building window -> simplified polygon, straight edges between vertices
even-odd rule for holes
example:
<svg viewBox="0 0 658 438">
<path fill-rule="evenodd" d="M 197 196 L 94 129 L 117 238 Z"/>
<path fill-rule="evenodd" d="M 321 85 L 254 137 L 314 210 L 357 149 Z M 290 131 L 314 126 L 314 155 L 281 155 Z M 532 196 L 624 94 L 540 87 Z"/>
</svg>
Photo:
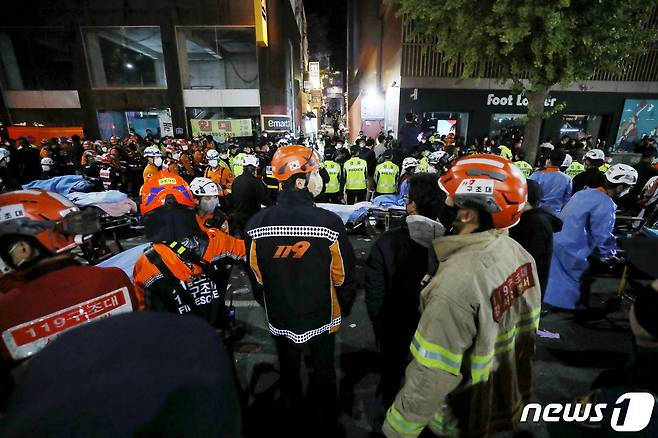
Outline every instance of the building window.
<svg viewBox="0 0 658 438">
<path fill-rule="evenodd" d="M 166 81 L 164 61 L 160 27 L 118 27 L 86 28 L 82 29 L 84 40 L 87 63 L 93 88 L 163 88 L 167 85 Z"/>
<path fill-rule="evenodd" d="M 178 27 L 179 55 L 182 74 L 183 87 L 187 89 L 259 89 L 259 74 L 255 38 L 255 32 L 253 27 L 222 27 L 215 26 L 211 27 Z"/>
<path fill-rule="evenodd" d="M 0 32 L 0 72 L 4 88 L 8 90 L 70 90 L 76 88 L 74 81 L 74 68 L 72 50 L 74 36 L 71 31 L 59 30 L 52 30 L 31 29 L 27 30 L 13 30 L 5 32 Z"/>
<path fill-rule="evenodd" d="M 169 108 L 162 109 L 154 109 L 135 111 L 97 111 L 97 117 L 101 138 L 108 138 L 114 135 L 122 137 L 129 135 L 130 129 L 134 129 L 137 134 L 143 137 L 147 134 L 146 130 L 149 129 L 155 136 L 174 136 L 171 120 L 171 112 Z"/>
<path fill-rule="evenodd" d="M 599 137 L 599 133 L 602 122 L 602 115 L 581 115 L 567 114 L 562 116 L 562 122 L 560 126 L 560 138 L 566 136 L 578 140 L 588 137 L 592 137 L 595 141 Z"/>
<path fill-rule="evenodd" d="M 434 129 L 436 134 L 439 136 L 446 136 L 451 133 L 456 137 L 462 137 L 466 138 L 468 134 L 469 120 L 469 113 L 461 112 L 427 112 L 423 114 L 423 129 L 429 130 Z"/>
<path fill-rule="evenodd" d="M 491 116 L 490 131 L 490 136 L 494 137 L 498 136 L 500 139 L 509 138 L 517 138 L 523 134 L 527 116 L 526 114 L 510 114 L 496 113 Z"/>
</svg>

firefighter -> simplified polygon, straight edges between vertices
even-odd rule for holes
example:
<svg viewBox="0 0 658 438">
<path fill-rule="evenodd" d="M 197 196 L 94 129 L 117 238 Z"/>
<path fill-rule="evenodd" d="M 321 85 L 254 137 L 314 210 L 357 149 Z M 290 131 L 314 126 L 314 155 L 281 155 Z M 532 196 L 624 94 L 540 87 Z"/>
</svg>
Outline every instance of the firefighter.
<svg viewBox="0 0 658 438">
<path fill-rule="evenodd" d="M 163 159 L 162 154 L 159 147 L 154 146 L 150 146 L 145 149 L 143 154 L 148 162 L 144 169 L 143 173 L 144 183 L 153 175 L 162 169 L 163 163 Z"/>
<path fill-rule="evenodd" d="M 191 182 L 194 178 L 196 176 L 196 172 L 194 166 L 194 158 L 190 150 L 190 146 L 189 142 L 185 139 L 180 139 L 176 142 L 178 143 L 179 153 L 178 161 L 181 168 L 180 172 L 183 177 L 186 181 Z"/>
<path fill-rule="evenodd" d="M 230 169 L 222 164 L 223 162 L 218 151 L 211 149 L 206 152 L 206 155 L 208 166 L 204 172 L 204 177 L 210 179 L 217 185 L 219 192 L 220 200 L 224 208 L 226 208 L 231 205 L 231 200 L 232 186 L 234 181 L 234 177 Z"/>
<path fill-rule="evenodd" d="M 134 270 L 135 291 L 140 304 L 148 310 L 169 312 L 182 315 L 197 315 L 217 329 L 226 329 L 230 320 L 224 301 L 231 264 L 245 259 L 244 242 L 214 229 L 203 231 L 198 224 L 195 211 L 196 203 L 189 186 L 180 176 L 162 170 L 148 180 L 141 190 L 142 197 L 140 210 L 144 217 L 143 221 L 146 239 L 153 244 L 136 262 Z"/>
<path fill-rule="evenodd" d="M 459 160 L 440 180 L 440 186 L 447 195 L 446 206 L 457 210 L 452 235 L 435 239 L 434 248 L 440 262 L 437 273 L 421 294 L 421 318 L 410 347 L 413 359 L 406 371 L 404 385 L 387 413 L 382 432 L 388 437 L 417 437 L 427 426 L 436 436 L 488 436 L 500 430 L 512 429 L 530 395 L 536 332 L 539 322 L 541 297 L 534 260 L 521 246 L 507 235 L 507 229 L 519 221 L 521 213 L 519 209 L 527 200 L 527 181 L 512 162 L 496 155 L 472 155 Z"/>
<path fill-rule="evenodd" d="M 391 161 L 393 156 L 391 151 L 387 150 L 383 154 L 384 161 L 375 167 L 374 180 L 376 187 L 374 197 L 382 195 L 387 195 L 396 194 L 397 190 L 398 179 L 400 171 L 399 167 Z"/>
<path fill-rule="evenodd" d="M 228 233 L 228 227 L 227 216 L 220 210 L 219 191 L 217 186 L 212 180 L 202 177 L 197 177 L 190 183 L 190 188 L 196 199 L 197 222 L 202 230 L 207 231 L 208 228 L 215 228 Z"/>
<path fill-rule="evenodd" d="M 314 206 L 313 198 L 322 192 L 322 179 L 318 172 L 319 164 L 312 149 L 297 145 L 279 147 L 272 160 L 275 177 L 283 184 L 277 204 L 258 213 L 248 223 L 245 237 L 250 267 L 257 280 L 263 287 L 263 295 L 270 332 L 274 338 L 280 362 L 282 405 L 291 418 L 281 418 L 287 434 L 306 433 L 312 428 L 314 436 L 333 436 L 337 415 L 336 403 L 337 389 L 336 371 L 334 367 L 335 334 L 340 328 L 342 317 L 349 314 L 355 298 L 355 256 L 342 222 L 335 214 Z M 304 401 L 300 371 L 302 356 L 309 366 L 308 399 Z"/>
<path fill-rule="evenodd" d="M 335 149 L 331 148 L 326 148 L 324 154 L 324 167 L 329 176 L 329 180 L 325 186 L 325 194 L 327 202 L 335 204 L 343 204 L 343 188 L 342 169 L 340 164 L 335 161 L 336 153 Z"/>
<path fill-rule="evenodd" d="M 365 201 L 366 197 L 368 181 L 368 169 L 367 162 L 363 159 L 359 157 L 360 148 L 355 145 L 351 149 L 352 158 L 346 161 L 343 167 L 343 178 L 345 182 L 345 188 L 347 204 L 353 205 L 354 203 Z"/>
<path fill-rule="evenodd" d="M 15 271 L 0 279 L 0 331 L 5 333 L 0 348 L 2 360 L 13 365 L 37 353 L 54 338 L 66 330 L 100 318 L 134 310 L 137 305 L 131 282 L 124 272 L 117 268 L 101 268 L 79 264 L 70 251 L 100 229 L 96 209 L 79 210 L 72 202 L 60 195 L 42 190 L 11 191 L 0 196 L 0 258 Z"/>
<path fill-rule="evenodd" d="M 41 168 L 42 172 L 41 173 L 41 179 L 46 180 L 55 177 L 56 173 L 54 168 L 55 164 L 54 160 L 50 157 L 45 157 L 40 159 Z"/>
<path fill-rule="evenodd" d="M 99 176 L 105 190 L 112 190 L 125 191 L 124 176 L 120 165 L 117 158 L 109 153 L 102 155 Z"/>
</svg>

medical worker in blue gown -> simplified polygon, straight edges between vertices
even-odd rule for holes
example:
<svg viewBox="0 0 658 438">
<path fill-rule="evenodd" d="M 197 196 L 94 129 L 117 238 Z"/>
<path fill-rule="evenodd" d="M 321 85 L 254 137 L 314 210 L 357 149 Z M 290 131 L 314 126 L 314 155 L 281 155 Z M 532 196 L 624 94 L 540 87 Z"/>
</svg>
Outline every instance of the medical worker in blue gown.
<svg viewBox="0 0 658 438">
<path fill-rule="evenodd" d="M 549 277 L 544 302 L 557 308 L 573 310 L 586 308 L 587 304 L 581 297 L 581 278 L 589 267 L 588 257 L 593 255 L 605 262 L 613 260 L 616 256 L 617 245 L 613 233 L 616 205 L 613 200 L 626 194 L 637 181 L 638 176 L 637 171 L 630 166 L 622 164 L 617 164 L 609 168 L 605 175 L 606 179 L 603 187 L 585 189 L 577 192 L 565 206 L 559 216 L 563 223 L 562 231 L 555 234 Z"/>
<path fill-rule="evenodd" d="M 553 150 L 547 160 L 543 169 L 533 173 L 530 178 L 538 183 L 541 187 L 544 195 L 539 204 L 539 207 L 544 208 L 551 212 L 552 214 L 557 215 L 572 196 L 572 181 L 570 177 L 564 173 L 560 171 L 560 166 L 564 163 L 566 156 L 565 152 L 561 150 Z"/>
</svg>

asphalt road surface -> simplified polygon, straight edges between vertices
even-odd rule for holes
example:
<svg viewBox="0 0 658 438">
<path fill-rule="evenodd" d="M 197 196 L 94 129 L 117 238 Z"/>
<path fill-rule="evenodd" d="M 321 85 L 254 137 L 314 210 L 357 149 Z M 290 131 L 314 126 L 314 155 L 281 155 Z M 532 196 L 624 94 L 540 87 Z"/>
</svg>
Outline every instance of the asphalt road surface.
<svg viewBox="0 0 658 438">
<path fill-rule="evenodd" d="M 569 401 L 587 392 L 594 378 L 605 369 L 622 366 L 629 360 L 632 349 L 632 336 L 629 329 L 627 314 L 629 305 L 625 303 L 620 311 L 610 315 L 606 320 L 585 324 L 576 322 L 570 314 L 552 313 L 542 316 L 540 329 L 549 332 L 546 337 L 538 337 L 538 348 L 534 371 L 534 401 L 544 405 L 552 402 Z M 233 294 L 238 319 L 246 324 L 247 334 L 235 347 L 234 358 L 237 372 L 243 388 L 249 393 L 249 407 L 245 413 L 246 421 L 245 437 L 259 437 L 268 430 L 267 416 L 276 414 L 278 367 L 276 351 L 268 331 L 264 311 L 253 298 L 242 268 L 234 267 L 229 289 Z M 349 438 L 369 437 L 374 419 L 381 416 L 384 408 L 376 402 L 375 391 L 379 378 L 379 358 L 364 301 L 364 293 L 361 288 L 352 312 L 343 322 L 339 333 L 335 360 L 340 384 L 341 424 Z M 599 279 L 593 284 L 592 303 L 600 304 L 615 293 L 618 283 L 616 279 Z M 374 238 L 362 236 L 352 236 L 351 240 L 358 258 L 357 272 L 359 279 L 363 278 L 363 266 Z M 522 429 L 537 437 L 547 437 L 545 423 L 523 425 Z M 139 236 L 124 240 L 126 249 L 143 242 L 143 238 Z M 499 436 L 511 437 L 515 433 L 506 433 Z"/>
</svg>

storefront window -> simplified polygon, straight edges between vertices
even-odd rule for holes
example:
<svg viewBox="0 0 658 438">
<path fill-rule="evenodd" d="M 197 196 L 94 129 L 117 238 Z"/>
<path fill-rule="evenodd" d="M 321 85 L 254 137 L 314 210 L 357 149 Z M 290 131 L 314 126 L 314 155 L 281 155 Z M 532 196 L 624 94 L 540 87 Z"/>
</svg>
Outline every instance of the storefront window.
<svg viewBox="0 0 658 438">
<path fill-rule="evenodd" d="M 179 52 L 183 83 L 183 87 L 187 89 L 259 89 L 258 65 L 254 29 L 246 27 L 216 27 L 208 27 L 178 28 Z"/>
<path fill-rule="evenodd" d="M 644 136 L 658 138 L 658 100 L 648 100 L 626 99 L 615 143 L 619 150 L 633 150 L 635 144 L 641 141 Z"/>
<path fill-rule="evenodd" d="M 491 116 L 490 131 L 490 136 L 493 137 L 497 136 L 500 138 L 517 138 L 522 135 L 526 122 L 526 114 L 514 114 L 496 113 Z"/>
<path fill-rule="evenodd" d="M 146 135 L 146 130 L 149 128 L 154 135 L 163 136 L 173 136 L 173 132 L 170 108 L 163 109 L 140 111 L 98 111 L 97 116 L 101 137 L 107 139 L 114 135 L 121 137 L 129 135 L 129 129 L 134 129 L 137 134 L 143 137 Z"/>
<path fill-rule="evenodd" d="M 154 88 L 167 87 L 160 27 L 120 27 L 84 28 L 83 33 L 88 67 L 93 88 Z"/>
<path fill-rule="evenodd" d="M 22 30 L 14 30 L 6 32 L 0 32 L 0 71 L 4 88 L 8 90 L 66 90 L 75 89 L 72 47 L 74 40 L 71 31 L 57 30 L 36 30 L 32 29 L 28 31 Z"/>
<path fill-rule="evenodd" d="M 590 136 L 595 140 L 598 138 L 603 116 L 597 115 L 563 115 L 560 130 L 560 138 L 566 136 L 578 140 Z"/>
<path fill-rule="evenodd" d="M 441 136 L 450 134 L 451 133 L 455 135 L 455 137 L 462 137 L 466 138 L 468 134 L 469 113 L 457 112 L 427 112 L 423 114 L 423 129 L 426 130 L 434 129 L 437 135 Z"/>
</svg>

